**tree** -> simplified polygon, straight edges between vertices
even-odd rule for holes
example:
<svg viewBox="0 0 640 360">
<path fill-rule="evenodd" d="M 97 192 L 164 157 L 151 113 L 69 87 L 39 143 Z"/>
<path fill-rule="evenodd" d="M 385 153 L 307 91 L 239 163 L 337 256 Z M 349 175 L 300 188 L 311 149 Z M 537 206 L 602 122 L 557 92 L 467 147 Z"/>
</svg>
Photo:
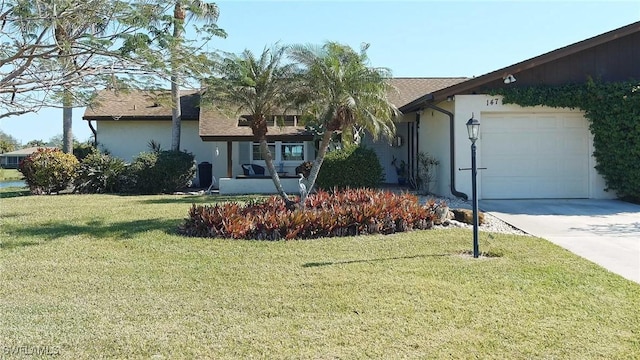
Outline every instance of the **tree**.
<svg viewBox="0 0 640 360">
<path fill-rule="evenodd" d="M 19 148 L 19 141 L 12 136 L 0 130 L 0 153 L 4 153 L 13 151 Z"/>
<path fill-rule="evenodd" d="M 148 6 L 144 0 L 130 1 L 91 0 L 79 2 L 71 0 L 7 0 L 0 5 L 0 33 L 5 40 L 0 48 L 0 118 L 34 112 L 43 107 L 63 107 L 63 150 L 69 154 L 72 150 L 72 107 L 86 105 L 96 89 L 115 86 L 117 74 L 145 73 L 144 66 L 132 63 L 122 50 L 123 43 L 151 20 L 159 18 L 159 14 L 148 10 L 153 8 Z"/>
<path fill-rule="evenodd" d="M 274 115 L 282 113 L 292 104 L 295 87 L 293 83 L 296 70 L 296 64 L 283 64 L 283 60 L 286 54 L 287 48 L 275 45 L 271 48 L 265 48 L 260 56 L 256 57 L 251 51 L 246 50 L 239 55 L 229 54 L 223 59 L 219 68 L 219 76 L 208 79 L 204 97 L 205 101 L 221 108 L 225 113 L 231 109 L 235 110 L 236 115 L 247 115 L 254 138 L 258 142 L 267 167 L 278 192 L 289 206 L 293 204 L 284 190 L 273 162 L 273 157 L 268 147 L 267 139 L 268 121 L 272 119 Z"/>
<path fill-rule="evenodd" d="M 44 147 L 46 146 L 46 142 L 43 142 L 45 141 L 38 139 L 34 139 L 36 140 L 31 140 L 24 145 L 24 148 L 37 147 Z"/>
<path fill-rule="evenodd" d="M 311 189 L 314 185 L 334 132 L 350 130 L 355 126 L 363 127 L 376 139 L 381 135 L 391 139 L 395 133 L 394 118 L 400 115 L 399 110 L 388 101 L 387 94 L 393 89 L 388 80 L 391 76 L 389 69 L 370 67 L 366 52 L 368 44 L 363 45 L 359 53 L 348 46 L 334 42 L 327 42 L 323 46 L 305 45 L 293 46 L 289 56 L 304 67 L 302 90 L 305 90 L 304 110 L 318 121 L 322 133 L 320 147 L 309 174 L 307 188 Z"/>
<path fill-rule="evenodd" d="M 123 69 L 127 66 L 118 61 L 120 57 L 119 42 L 127 33 L 133 32 L 138 28 L 130 25 L 123 25 L 122 21 L 132 18 L 135 10 L 127 1 L 92 0 L 80 2 L 68 0 L 8 0 L 0 3 L 0 35 L 4 39 L 0 48 L 0 118 L 34 112 L 49 106 L 60 107 L 61 89 L 66 85 L 76 87 L 103 86 L 115 69 Z M 97 33 L 98 26 L 106 30 L 108 25 L 110 30 L 102 33 Z M 60 66 L 63 62 L 69 66 Z M 74 93 L 74 98 L 80 97 Z"/>
<path fill-rule="evenodd" d="M 181 87 L 189 87 L 196 88 L 200 86 L 200 80 L 211 74 L 211 70 L 214 66 L 211 55 L 202 50 L 213 37 L 225 37 L 226 33 L 216 25 L 219 13 L 217 5 L 199 0 L 177 0 L 170 2 L 159 0 L 146 0 L 153 9 L 152 14 L 163 14 L 148 20 L 144 31 L 128 37 L 123 48 L 124 52 L 139 64 L 144 64 L 146 69 L 162 83 L 170 82 L 171 88 L 170 105 L 172 109 L 172 139 L 171 150 L 180 150 L 181 113 L 180 94 Z M 197 40 L 185 37 L 187 24 L 197 37 Z M 205 22 L 202 27 L 190 22 L 192 20 Z M 154 81 L 153 86 L 157 87 L 158 83 Z"/>
<path fill-rule="evenodd" d="M 176 151 L 180 150 L 181 122 L 181 112 L 180 91 L 181 73 L 179 55 L 179 49 L 184 36 L 184 32 L 185 18 L 190 18 L 211 23 L 215 23 L 219 15 L 219 10 L 216 4 L 212 3 L 208 3 L 198 0 L 178 0 L 175 4 L 173 23 L 173 35 L 175 43 L 171 56 L 171 86 L 172 108 L 172 142 L 171 149 Z"/>
</svg>

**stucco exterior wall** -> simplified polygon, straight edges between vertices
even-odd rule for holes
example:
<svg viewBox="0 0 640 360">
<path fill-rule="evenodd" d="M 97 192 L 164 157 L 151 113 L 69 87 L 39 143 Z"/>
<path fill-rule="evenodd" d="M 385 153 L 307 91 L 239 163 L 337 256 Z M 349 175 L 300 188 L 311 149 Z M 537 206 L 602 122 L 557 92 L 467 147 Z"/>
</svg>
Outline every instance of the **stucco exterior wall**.
<svg viewBox="0 0 640 360">
<path fill-rule="evenodd" d="M 377 141 L 373 141 L 373 136 L 367 133 L 363 138 L 361 144 L 370 148 L 375 152 L 382 167 L 385 176 L 384 183 L 391 184 L 398 184 L 398 178 L 396 170 L 392 162 L 394 157 L 396 158 L 399 166 L 401 160 L 407 161 L 408 141 L 408 128 L 406 122 L 396 123 L 396 134 L 402 137 L 403 141 L 402 146 L 398 147 L 393 147 L 389 144 L 389 140 L 380 136 Z M 404 118 L 409 118 L 406 114 Z"/>
<path fill-rule="evenodd" d="M 437 110 L 428 108 L 423 110 L 420 119 L 420 125 L 418 130 L 419 136 L 419 151 L 427 153 L 436 158 L 441 163 L 437 166 L 436 173 L 436 181 L 431 186 L 430 191 L 437 194 L 450 196 L 450 159 L 449 132 L 449 117 L 445 114 Z M 453 104 L 449 102 L 445 102 L 437 105 L 441 108 L 447 111 L 453 112 Z"/>
<path fill-rule="evenodd" d="M 503 104 L 501 96 L 477 95 L 456 95 L 453 104 L 453 112 L 455 116 L 455 139 L 456 147 L 455 168 L 466 168 L 471 167 L 470 142 L 465 124 L 472 115 L 482 123 L 483 114 L 490 113 L 513 113 L 517 112 L 536 113 L 561 113 L 582 114 L 581 111 L 538 106 L 534 107 L 523 107 L 511 104 Z M 615 194 L 604 191 L 605 185 L 604 179 L 597 172 L 594 167 L 596 162 L 592 155 L 593 151 L 593 136 L 589 134 L 589 161 L 589 198 L 615 198 Z M 471 171 L 457 171 L 456 176 L 456 189 L 471 196 Z M 441 125 L 439 119 L 434 119 L 432 129 L 439 135 L 431 134 L 425 129 L 425 136 L 448 138 L 448 129 Z M 482 159 L 482 135 L 477 144 L 477 159 Z M 482 186 L 480 174 L 477 179 L 479 190 Z M 451 195 L 450 191 L 443 191 L 442 194 Z M 449 103 L 445 102 L 438 105 L 444 107 Z M 478 163 L 479 168 L 483 166 L 479 161 Z M 482 124 L 479 131 L 482 134 Z M 442 167 L 443 171 L 448 164 Z M 444 175 L 448 176 L 448 171 Z M 437 189 L 445 190 L 440 187 Z M 585 122 L 589 121 L 585 118 Z"/>
<path fill-rule="evenodd" d="M 171 149 L 171 121 L 99 121 L 97 125 L 99 148 L 107 151 L 114 156 L 119 157 L 130 163 L 140 152 L 149 152 L 148 143 L 152 140 L 158 142 L 163 149 Z M 197 164 L 205 161 L 213 164 L 213 174 L 217 179 L 226 175 L 226 142 L 203 142 L 200 138 L 198 132 L 198 123 L 194 121 L 183 121 L 181 132 L 181 149 L 193 153 Z"/>
</svg>

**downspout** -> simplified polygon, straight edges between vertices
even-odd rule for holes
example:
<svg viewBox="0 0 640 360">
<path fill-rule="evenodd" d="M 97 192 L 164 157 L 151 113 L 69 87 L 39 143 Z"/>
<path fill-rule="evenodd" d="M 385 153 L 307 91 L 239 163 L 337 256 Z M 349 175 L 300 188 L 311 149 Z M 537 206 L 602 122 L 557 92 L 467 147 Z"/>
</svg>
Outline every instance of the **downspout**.
<svg viewBox="0 0 640 360">
<path fill-rule="evenodd" d="M 450 171 L 451 185 L 450 183 L 451 192 L 454 196 L 468 200 L 468 195 L 464 193 L 457 191 L 455 187 L 455 151 L 454 114 L 448 111 L 430 103 L 425 104 L 426 108 L 430 108 L 442 113 L 448 116 L 450 121 Z"/>
<path fill-rule="evenodd" d="M 415 129 L 414 140 L 415 138 L 414 154 L 413 158 L 415 162 L 415 166 L 416 176 L 417 177 L 418 168 L 419 164 L 418 163 L 419 143 L 419 134 L 420 120 L 422 112 L 423 111 L 417 111 L 416 113 L 415 124 Z"/>
</svg>

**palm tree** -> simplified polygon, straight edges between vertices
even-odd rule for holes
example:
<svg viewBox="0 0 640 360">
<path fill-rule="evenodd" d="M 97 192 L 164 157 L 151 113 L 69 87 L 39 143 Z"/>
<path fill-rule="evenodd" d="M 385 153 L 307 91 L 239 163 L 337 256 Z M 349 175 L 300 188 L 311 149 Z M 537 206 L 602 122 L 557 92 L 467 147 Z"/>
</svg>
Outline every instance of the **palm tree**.
<svg viewBox="0 0 640 360">
<path fill-rule="evenodd" d="M 234 109 L 237 115 L 242 114 L 247 115 L 254 138 L 258 142 L 267 167 L 278 192 L 289 206 L 294 205 L 284 190 L 273 162 L 273 156 L 270 151 L 267 142 L 268 122 L 274 115 L 285 112 L 292 102 L 292 93 L 295 89 L 294 80 L 297 67 L 293 63 L 281 64 L 288 48 L 275 45 L 271 48 L 265 48 L 260 56 L 256 57 L 251 51 L 246 50 L 239 55 L 227 54 L 222 60 L 219 71 L 219 76 L 209 79 L 204 97 L 207 102 L 211 102 L 223 110 Z"/>
<path fill-rule="evenodd" d="M 212 23 L 217 21 L 219 14 L 219 9 L 215 3 L 209 3 L 198 0 L 177 0 L 174 7 L 173 24 L 173 37 L 175 41 L 171 53 L 171 89 L 172 111 L 172 142 L 171 149 L 176 151 L 180 150 L 181 124 L 181 112 L 180 89 L 181 76 L 180 63 L 177 58 L 183 38 L 185 21 L 190 19 Z"/>
<path fill-rule="evenodd" d="M 309 175 L 307 189 L 312 189 L 334 133 L 340 131 L 350 131 L 354 125 L 365 129 L 376 139 L 381 135 L 390 139 L 395 135 L 394 118 L 400 115 L 399 111 L 387 98 L 388 92 L 393 89 L 388 80 L 391 76 L 389 69 L 370 67 L 366 52 L 368 45 L 364 44 L 359 53 L 348 46 L 334 42 L 327 42 L 323 46 L 305 45 L 295 45 L 290 52 L 290 57 L 304 67 L 304 84 L 307 94 L 304 109 L 319 121 L 323 131 L 320 146 Z"/>
</svg>

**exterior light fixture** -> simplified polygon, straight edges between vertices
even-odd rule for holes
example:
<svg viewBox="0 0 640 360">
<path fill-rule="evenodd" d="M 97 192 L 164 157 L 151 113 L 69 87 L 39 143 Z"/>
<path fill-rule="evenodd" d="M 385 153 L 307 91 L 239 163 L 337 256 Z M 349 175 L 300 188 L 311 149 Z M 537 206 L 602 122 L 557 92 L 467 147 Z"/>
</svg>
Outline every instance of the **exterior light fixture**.
<svg viewBox="0 0 640 360">
<path fill-rule="evenodd" d="M 506 84 L 510 84 L 514 82 L 516 82 L 516 78 L 511 74 L 510 74 L 503 78 L 504 83 Z"/>
<path fill-rule="evenodd" d="M 474 118 L 474 116 L 472 112 L 472 117 L 468 120 L 466 124 L 469 138 L 471 140 L 474 145 L 479 136 L 480 121 Z"/>
<path fill-rule="evenodd" d="M 479 235 L 478 227 L 479 223 L 478 207 L 477 184 L 476 180 L 477 176 L 476 149 L 476 142 L 479 137 L 480 121 L 474 118 L 473 112 L 471 117 L 466 123 L 469 139 L 471 140 L 472 180 L 473 220 L 473 258 L 479 258 L 479 245 L 478 241 Z"/>
</svg>

